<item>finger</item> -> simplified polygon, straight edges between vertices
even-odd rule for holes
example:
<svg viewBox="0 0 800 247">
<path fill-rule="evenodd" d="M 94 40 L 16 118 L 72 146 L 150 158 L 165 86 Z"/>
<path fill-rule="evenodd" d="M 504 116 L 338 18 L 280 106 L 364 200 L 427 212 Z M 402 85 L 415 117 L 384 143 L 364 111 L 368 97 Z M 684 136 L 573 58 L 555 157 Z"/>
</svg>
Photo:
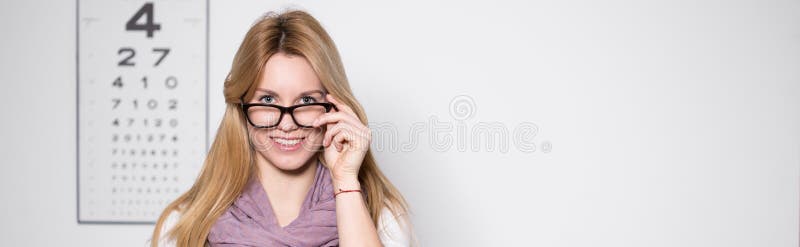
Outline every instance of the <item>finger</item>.
<svg viewBox="0 0 800 247">
<path fill-rule="evenodd" d="M 338 151 L 340 152 L 343 150 L 344 142 L 348 141 L 350 134 L 349 130 L 343 130 L 343 131 L 335 136 L 333 140 L 333 142 Z"/>
<path fill-rule="evenodd" d="M 327 147 L 331 142 L 331 140 L 334 136 L 342 131 L 342 129 L 350 127 L 347 124 L 343 123 L 339 123 L 330 127 L 325 131 L 325 135 L 323 139 L 323 146 Z"/>
<path fill-rule="evenodd" d="M 337 112 L 341 112 L 345 113 L 350 116 L 352 116 L 352 119 L 357 123 L 361 123 L 361 121 L 359 117 L 351 107 L 343 103 L 336 98 L 332 95 L 328 95 L 325 97 L 328 97 L 330 102 L 334 104 L 339 110 L 335 111 Z"/>
<path fill-rule="evenodd" d="M 352 126 L 344 127 L 333 136 L 338 137 L 347 142 L 353 148 L 360 150 L 368 149 L 371 138 L 371 134 L 369 129 L 365 128 L 356 128 Z M 340 144 L 335 141 L 336 138 L 334 138 L 334 144 Z M 339 145 L 338 148 L 342 148 Z"/>
<path fill-rule="evenodd" d="M 356 115 L 354 111 L 348 105 L 344 104 L 331 94 L 327 94 L 326 96 L 330 102 L 334 104 L 339 110 L 343 110 L 343 111 L 351 113 L 354 115 Z"/>
<path fill-rule="evenodd" d="M 359 150 L 361 150 L 368 149 L 371 141 L 371 130 L 368 128 L 360 128 L 353 130 L 351 134 L 353 135 L 352 142 L 355 146 L 353 146 Z"/>
<path fill-rule="evenodd" d="M 363 125 L 357 118 L 344 112 L 329 112 L 323 114 L 315 120 L 315 122 L 311 125 L 316 128 L 324 124 L 334 124 L 338 122 L 345 122 L 356 125 Z"/>
</svg>

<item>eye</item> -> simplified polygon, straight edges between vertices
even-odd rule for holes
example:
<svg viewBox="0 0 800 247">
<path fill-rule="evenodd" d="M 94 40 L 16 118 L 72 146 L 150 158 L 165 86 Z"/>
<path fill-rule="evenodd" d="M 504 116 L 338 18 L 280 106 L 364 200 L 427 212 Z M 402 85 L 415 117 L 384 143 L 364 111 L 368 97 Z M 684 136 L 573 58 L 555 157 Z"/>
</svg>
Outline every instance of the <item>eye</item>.
<svg viewBox="0 0 800 247">
<path fill-rule="evenodd" d="M 266 96 L 262 96 L 259 100 L 259 102 L 261 102 L 269 104 L 271 104 L 275 102 L 271 102 L 275 99 L 270 95 L 264 95 Z"/>
<path fill-rule="evenodd" d="M 316 99 L 310 96 L 303 96 L 300 100 L 301 103 L 303 104 L 316 103 L 317 101 Z"/>
</svg>

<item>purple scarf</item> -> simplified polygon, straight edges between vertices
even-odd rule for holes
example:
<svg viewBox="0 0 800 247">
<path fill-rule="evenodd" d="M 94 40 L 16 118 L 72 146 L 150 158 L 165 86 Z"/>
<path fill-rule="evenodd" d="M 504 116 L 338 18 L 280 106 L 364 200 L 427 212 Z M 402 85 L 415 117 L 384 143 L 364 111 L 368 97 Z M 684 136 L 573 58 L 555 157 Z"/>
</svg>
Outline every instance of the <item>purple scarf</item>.
<svg viewBox="0 0 800 247">
<path fill-rule="evenodd" d="M 211 228 L 208 237 L 209 246 L 338 246 L 339 244 L 336 222 L 335 201 L 333 195 L 332 181 L 327 168 L 317 161 L 317 169 L 314 183 L 306 196 L 299 213 L 296 219 L 284 227 L 280 227 L 262 185 L 255 175 L 251 176 L 241 195 L 219 218 Z"/>
</svg>

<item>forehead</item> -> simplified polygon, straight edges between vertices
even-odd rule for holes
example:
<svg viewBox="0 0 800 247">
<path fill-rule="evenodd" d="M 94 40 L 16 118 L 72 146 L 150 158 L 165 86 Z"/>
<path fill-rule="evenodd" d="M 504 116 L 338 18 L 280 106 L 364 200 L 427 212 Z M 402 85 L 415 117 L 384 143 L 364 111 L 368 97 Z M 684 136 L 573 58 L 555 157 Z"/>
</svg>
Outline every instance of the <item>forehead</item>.
<svg viewBox="0 0 800 247">
<path fill-rule="evenodd" d="M 258 84 L 258 89 L 265 89 L 273 91 L 283 97 L 291 97 L 299 95 L 303 92 L 311 90 L 321 90 L 323 89 L 320 81 L 310 64 L 304 57 L 296 55 L 288 55 L 284 53 L 277 53 L 270 57 L 263 67 L 263 72 Z"/>
</svg>

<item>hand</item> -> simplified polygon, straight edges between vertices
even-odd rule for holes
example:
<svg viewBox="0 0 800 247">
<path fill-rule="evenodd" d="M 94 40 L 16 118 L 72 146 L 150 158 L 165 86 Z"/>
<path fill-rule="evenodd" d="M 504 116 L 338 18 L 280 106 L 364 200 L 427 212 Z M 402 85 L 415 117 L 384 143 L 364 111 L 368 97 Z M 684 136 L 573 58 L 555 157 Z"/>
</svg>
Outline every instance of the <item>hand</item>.
<svg viewBox="0 0 800 247">
<path fill-rule="evenodd" d="M 361 122 L 353 110 L 348 106 L 340 102 L 330 94 L 326 94 L 328 101 L 334 104 L 338 110 L 325 113 L 312 124 L 315 128 L 325 124 L 327 129 L 323 138 L 324 154 L 325 162 L 334 180 L 343 181 L 357 181 L 358 172 L 371 142 L 371 130 Z"/>
</svg>

